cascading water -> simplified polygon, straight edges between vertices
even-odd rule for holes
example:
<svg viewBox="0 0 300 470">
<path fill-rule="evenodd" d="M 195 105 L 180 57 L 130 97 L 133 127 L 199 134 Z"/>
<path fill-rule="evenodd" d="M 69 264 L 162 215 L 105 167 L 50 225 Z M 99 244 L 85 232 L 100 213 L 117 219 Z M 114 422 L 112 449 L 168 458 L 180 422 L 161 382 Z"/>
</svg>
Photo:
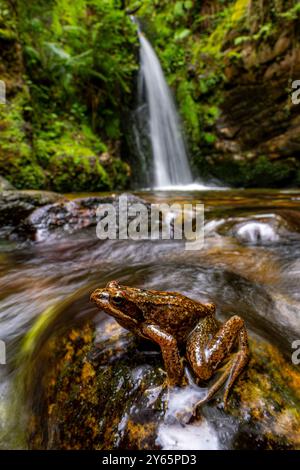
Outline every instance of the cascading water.
<svg viewBox="0 0 300 470">
<path fill-rule="evenodd" d="M 148 112 L 148 118 L 149 138 L 152 150 L 154 173 L 154 186 L 158 188 L 180 185 L 187 185 L 193 182 L 192 174 L 190 168 L 184 141 L 180 127 L 180 121 L 172 95 L 165 79 L 163 71 L 158 58 L 150 43 L 141 31 L 138 29 L 140 44 L 140 56 L 139 97 L 140 102 L 146 99 Z"/>
</svg>

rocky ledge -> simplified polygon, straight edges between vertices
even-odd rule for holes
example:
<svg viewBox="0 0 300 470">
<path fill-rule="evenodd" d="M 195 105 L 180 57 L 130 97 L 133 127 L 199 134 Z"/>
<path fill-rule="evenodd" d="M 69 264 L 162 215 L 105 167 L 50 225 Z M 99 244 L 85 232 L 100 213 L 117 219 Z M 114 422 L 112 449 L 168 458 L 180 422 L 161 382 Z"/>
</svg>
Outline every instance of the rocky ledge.
<svg viewBox="0 0 300 470">
<path fill-rule="evenodd" d="M 86 197 L 70 200 L 60 194 L 48 191 L 10 190 L 0 191 L 0 232 L 2 237 L 8 239 L 22 241 L 29 240 L 38 242 L 45 241 L 50 241 L 69 236 L 74 234 L 78 234 L 84 229 L 95 228 L 97 221 L 97 209 L 106 204 L 111 204 L 119 215 L 119 200 L 121 196 L 126 196 L 128 208 L 133 204 L 140 203 L 147 204 L 145 201 L 131 194 Z"/>
</svg>

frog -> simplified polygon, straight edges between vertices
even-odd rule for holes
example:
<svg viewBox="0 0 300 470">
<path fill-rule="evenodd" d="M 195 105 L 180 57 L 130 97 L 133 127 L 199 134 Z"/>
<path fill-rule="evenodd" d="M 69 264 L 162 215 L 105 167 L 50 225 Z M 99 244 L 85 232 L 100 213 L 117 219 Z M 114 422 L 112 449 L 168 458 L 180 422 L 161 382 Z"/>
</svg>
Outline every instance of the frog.
<svg viewBox="0 0 300 470">
<path fill-rule="evenodd" d="M 219 376 L 207 391 L 206 396 L 197 402 L 193 409 L 194 414 L 199 407 L 213 398 L 216 393 L 225 383 L 223 399 L 224 408 L 227 407 L 229 394 L 237 378 L 247 365 L 249 358 L 249 348 L 247 332 L 244 321 L 239 315 L 234 315 L 222 324 L 216 317 L 216 305 L 212 303 L 204 303 L 190 298 L 178 292 L 150 290 L 122 285 L 117 280 L 112 280 L 103 288 L 98 288 L 93 291 L 90 298 L 98 308 L 114 318 L 121 326 L 141 338 L 152 341 L 158 345 L 161 351 L 168 384 L 170 386 L 181 386 L 187 383 L 184 365 L 185 359 L 190 366 L 197 385 L 209 381 L 217 371 L 221 372 Z"/>
</svg>

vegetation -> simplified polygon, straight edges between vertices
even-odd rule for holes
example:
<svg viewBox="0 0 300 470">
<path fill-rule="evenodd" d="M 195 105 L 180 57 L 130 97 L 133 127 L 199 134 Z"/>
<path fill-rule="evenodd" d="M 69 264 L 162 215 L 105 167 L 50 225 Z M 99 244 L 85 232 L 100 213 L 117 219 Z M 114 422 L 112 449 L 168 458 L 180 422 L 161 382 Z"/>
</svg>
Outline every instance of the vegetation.
<svg viewBox="0 0 300 470">
<path fill-rule="evenodd" d="M 70 0 L 27 2 L 23 0 L 13 1 L 0 1 L 0 45 L 16 53 L 12 56 L 3 52 L 5 79 L 8 85 L 8 105 L 0 108 L 1 139 L 0 146 L 0 170 L 17 188 L 50 188 L 58 191 L 103 190 L 128 186 L 128 165 L 121 161 L 120 142 L 124 137 L 123 119 L 127 112 L 132 95 L 134 73 L 138 66 L 136 59 L 137 41 L 135 28 L 119 2 L 110 0 L 80 0 L 75 2 Z M 105 166 L 103 160 L 110 163 Z"/>
<path fill-rule="evenodd" d="M 128 13 L 135 12 L 158 54 L 169 83 L 176 95 L 195 170 L 203 176 L 214 176 L 236 186 L 299 184 L 300 165 L 297 154 L 279 149 L 273 161 L 269 159 L 269 149 L 258 148 L 260 143 L 285 130 L 293 120 L 293 113 L 287 104 L 288 94 L 280 98 L 287 118 L 276 117 L 270 104 L 268 118 L 271 127 L 262 137 L 252 121 L 244 123 L 252 130 L 252 136 L 247 130 L 236 138 L 223 136 L 221 127 L 230 122 L 231 102 L 228 98 L 232 90 L 247 83 L 256 86 L 263 82 L 271 67 L 280 68 L 280 55 L 285 53 L 284 47 L 278 48 L 279 53 L 268 61 L 268 54 L 276 48 L 277 40 L 286 35 L 295 53 L 299 43 L 296 25 L 300 15 L 299 3 L 292 0 L 271 0 L 264 2 L 257 0 L 145 0 L 141 1 L 101 0 L 37 0 L 30 2 L 23 0 L 0 0 L 0 47 L 1 61 L 0 76 L 7 84 L 8 106 L 0 106 L 0 173 L 18 188 L 46 188 L 61 191 L 103 190 L 124 188 L 130 184 L 130 169 L 132 140 L 130 136 L 129 116 L 134 104 L 138 63 L 138 44 L 136 28 Z M 278 78 L 278 87 L 287 86 L 290 76 Z M 277 84 L 273 80 L 274 104 L 278 99 Z M 245 113 L 250 104 L 245 100 Z M 260 113 L 266 107 L 262 102 Z"/>
<path fill-rule="evenodd" d="M 300 166 L 298 155 L 294 153 L 285 160 L 285 155 L 280 148 L 274 163 L 257 148 L 254 124 L 249 121 L 249 127 L 253 125 L 253 133 L 251 153 L 256 155 L 248 160 L 249 149 L 242 139 L 234 141 L 234 150 L 220 147 L 219 142 L 224 143 L 219 131 L 225 118 L 230 121 L 231 103 L 226 103 L 226 98 L 230 91 L 240 86 L 239 77 L 246 76 L 241 81 L 241 85 L 257 86 L 264 80 L 265 66 L 262 57 L 275 47 L 278 38 L 293 37 L 292 41 L 295 55 L 299 44 L 299 36 L 295 25 L 300 15 L 299 3 L 292 0 L 284 1 L 232 0 L 190 1 L 144 0 L 140 5 L 139 16 L 162 62 L 169 83 L 175 92 L 196 171 L 203 175 L 212 175 L 233 186 L 277 186 L 289 184 L 297 184 L 297 172 Z M 282 89 L 282 81 L 288 86 L 291 75 L 278 78 L 278 82 L 268 83 L 269 88 L 274 88 L 274 105 L 278 97 L 277 85 Z M 275 133 L 284 132 L 284 126 L 288 127 L 288 116 L 282 121 L 282 129 L 275 128 L 264 137 L 268 139 Z M 241 92 L 240 101 L 245 103 L 245 114 L 251 112 L 248 102 Z M 275 111 L 271 102 L 269 121 L 276 120 Z M 282 99 L 282 111 L 289 99 L 287 90 Z M 280 61 L 280 49 L 278 55 L 270 58 L 276 63 Z M 234 151 L 237 144 L 240 150 Z"/>
</svg>

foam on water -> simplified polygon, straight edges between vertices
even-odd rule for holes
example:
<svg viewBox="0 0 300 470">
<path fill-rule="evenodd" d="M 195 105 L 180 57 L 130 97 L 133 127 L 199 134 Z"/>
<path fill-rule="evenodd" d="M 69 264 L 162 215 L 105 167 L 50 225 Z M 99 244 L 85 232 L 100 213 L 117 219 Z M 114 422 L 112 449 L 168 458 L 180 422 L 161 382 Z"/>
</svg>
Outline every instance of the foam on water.
<svg viewBox="0 0 300 470">
<path fill-rule="evenodd" d="M 206 395 L 208 390 L 191 385 L 183 389 L 179 388 L 171 389 L 168 402 L 168 408 L 164 418 L 164 422 L 159 426 L 156 443 L 165 450 L 218 450 L 220 446 L 217 433 L 203 416 L 199 422 L 188 424 L 192 415 L 193 407 L 196 403 Z"/>
<path fill-rule="evenodd" d="M 248 222 L 238 228 L 237 233 L 237 237 L 241 240 L 252 244 L 263 243 L 270 243 L 275 242 L 279 240 L 279 235 L 277 234 L 272 226 L 266 223 L 260 222 Z"/>
</svg>

